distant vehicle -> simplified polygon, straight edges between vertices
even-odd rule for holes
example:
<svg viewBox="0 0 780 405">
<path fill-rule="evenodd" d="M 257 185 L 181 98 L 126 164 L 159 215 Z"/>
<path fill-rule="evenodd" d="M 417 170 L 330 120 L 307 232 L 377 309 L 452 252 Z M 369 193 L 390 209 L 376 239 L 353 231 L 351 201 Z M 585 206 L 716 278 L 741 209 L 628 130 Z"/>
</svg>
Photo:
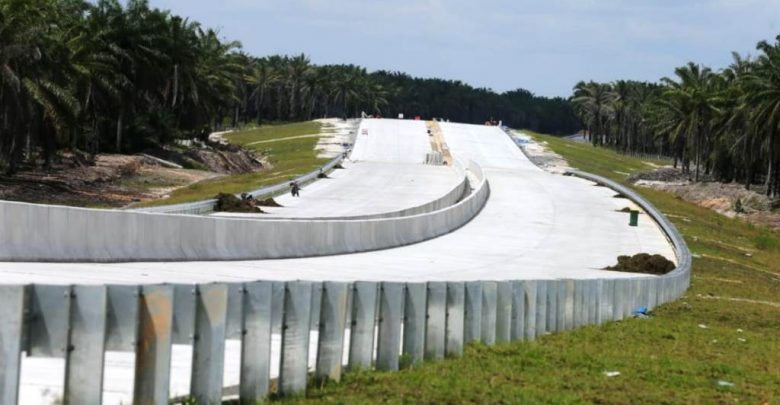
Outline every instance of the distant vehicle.
<svg viewBox="0 0 780 405">
<path fill-rule="evenodd" d="M 361 135 L 368 135 L 368 129 L 365 129 L 365 128 L 361 130 Z"/>
</svg>

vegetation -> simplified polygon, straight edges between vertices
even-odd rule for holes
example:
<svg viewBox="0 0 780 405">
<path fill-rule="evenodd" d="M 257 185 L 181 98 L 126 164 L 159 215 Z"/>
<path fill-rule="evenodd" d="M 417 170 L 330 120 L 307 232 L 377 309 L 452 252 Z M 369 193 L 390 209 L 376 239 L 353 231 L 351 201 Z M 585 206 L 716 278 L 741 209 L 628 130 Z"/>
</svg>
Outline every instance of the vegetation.
<svg viewBox="0 0 780 405">
<path fill-rule="evenodd" d="M 289 180 L 314 170 L 324 164 L 328 159 L 318 158 L 315 148 L 320 136 L 307 137 L 306 135 L 319 134 L 322 130 L 322 123 L 310 122 L 274 125 L 268 125 L 227 134 L 226 137 L 231 143 L 235 143 L 264 156 L 269 167 L 257 172 L 220 177 L 199 182 L 174 190 L 168 198 L 153 200 L 138 204 L 139 207 L 175 204 L 210 199 L 221 193 L 238 194 Z"/>
<path fill-rule="evenodd" d="M 640 192 L 671 218 L 684 234 L 694 254 L 693 286 L 682 299 L 653 309 L 650 318 L 625 320 L 542 337 L 536 342 L 517 342 L 493 346 L 475 345 L 467 347 L 464 357 L 424 365 L 397 373 L 361 372 L 347 374 L 341 383 L 311 388 L 306 398 L 292 398 L 289 403 L 590 403 L 615 404 L 642 403 L 771 403 L 780 397 L 780 337 L 778 333 L 780 314 L 780 250 L 770 248 L 780 243 L 778 235 L 735 219 L 730 219 L 660 191 L 641 188 Z M 655 162 L 625 156 L 612 151 L 548 136 L 538 136 L 574 166 L 627 184 L 626 175 L 652 167 Z M 606 377 L 604 371 L 620 371 L 619 377 Z"/>
<path fill-rule="evenodd" d="M 371 75 L 382 84 L 383 88 L 390 89 L 387 99 L 387 106 L 380 111 L 387 116 L 393 117 L 402 112 L 407 119 L 417 114 L 427 118 L 434 117 L 443 118 L 458 122 L 481 124 L 493 117 L 497 120 L 502 120 L 503 124 L 515 128 L 526 128 L 546 133 L 568 135 L 580 130 L 580 124 L 569 101 L 563 98 L 549 98 L 537 96 L 526 90 L 520 89 L 498 94 L 489 89 L 472 87 L 462 82 L 434 79 L 413 78 L 406 74 L 395 72 L 378 72 Z"/>
<path fill-rule="evenodd" d="M 118 0 L 0 0 L 0 170 L 13 175 L 23 164 L 48 166 L 62 147 L 89 152 L 134 152 L 175 139 L 203 136 L 224 126 L 275 121 L 301 121 L 319 117 L 359 116 L 363 110 L 370 114 L 439 116 L 458 121 L 481 123 L 493 116 L 512 125 L 521 125 L 561 134 L 576 129 L 577 121 L 567 100 L 536 97 L 523 89 L 499 95 L 488 89 L 476 89 L 457 81 L 416 79 L 400 73 L 368 73 L 365 68 L 352 65 L 313 65 L 305 55 L 254 57 L 241 52 L 241 43 L 222 39 L 216 31 L 165 10 L 150 7 L 147 0 L 128 0 L 125 6 Z"/>
<path fill-rule="evenodd" d="M 780 84 L 780 35 L 774 43 L 762 41 L 756 46 L 760 54 L 755 58 L 745 58 L 733 53 L 734 62 L 728 67 L 718 72 L 692 62 L 675 70 L 675 79 L 663 78 L 660 84 L 619 80 L 611 83 L 580 82 L 575 86 L 572 102 L 593 144 L 609 146 L 622 152 L 637 153 L 658 153 L 673 157 L 675 167 L 679 165 L 697 181 L 704 175 L 726 182 L 737 181 L 749 188 L 756 184 L 765 184 L 767 195 L 776 196 L 780 193 Z"/>
</svg>

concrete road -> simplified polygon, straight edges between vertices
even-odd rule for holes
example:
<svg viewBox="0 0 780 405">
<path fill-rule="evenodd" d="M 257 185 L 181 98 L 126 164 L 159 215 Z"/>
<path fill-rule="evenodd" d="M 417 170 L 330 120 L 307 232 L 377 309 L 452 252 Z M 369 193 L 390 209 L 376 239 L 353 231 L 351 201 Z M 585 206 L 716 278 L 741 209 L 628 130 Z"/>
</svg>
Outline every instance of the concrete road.
<svg viewBox="0 0 780 405">
<path fill-rule="evenodd" d="M 657 226 L 642 214 L 638 227 L 628 227 L 628 214 L 618 211 L 627 206 L 635 208 L 628 200 L 613 198 L 614 192 L 581 179 L 550 174 L 539 169 L 528 160 L 506 134 L 496 127 L 442 123 L 443 134 L 454 156 L 460 159 L 472 159 L 480 164 L 490 183 L 491 195 L 482 212 L 465 226 L 447 235 L 421 243 L 387 250 L 348 255 L 282 260 L 215 262 L 119 263 L 108 264 L 86 263 L 0 263 L 1 283 L 54 283 L 69 284 L 239 281 L 261 279 L 286 280 L 395 280 L 399 281 L 541 279 L 568 278 L 632 277 L 632 274 L 608 272 L 599 269 L 615 263 L 618 254 L 659 253 L 674 261 L 672 248 Z M 454 181 L 444 168 L 420 168 L 428 140 L 402 128 L 424 125 L 417 121 L 367 120 L 368 140 L 356 143 L 354 171 L 359 165 L 367 169 L 358 176 L 365 181 L 360 187 L 390 187 L 380 192 L 384 199 L 397 194 L 404 204 L 411 203 L 407 187 L 421 193 L 416 175 L 426 179 L 433 191 L 423 198 L 430 198 L 447 187 L 439 184 Z M 24 358 L 23 363 L 21 395 L 25 403 L 44 403 L 61 392 L 65 363 L 60 359 Z M 328 202 L 328 193 L 346 193 L 347 183 L 333 179 L 308 191 L 312 199 L 301 199 L 288 207 L 302 216 L 314 215 L 327 208 L 334 212 L 382 210 L 394 207 L 376 201 L 335 198 L 331 207 Z M 106 357 L 104 403 L 127 402 L 131 394 L 133 354 L 110 352 Z M 173 357 L 171 392 L 182 394 L 188 392 L 191 349 L 176 345 Z M 230 341 L 227 345 L 224 384 L 237 384 L 240 344 Z M 273 348 L 274 361 L 278 362 L 279 343 L 276 335 Z M 404 134 L 394 140 L 388 138 L 397 133 Z M 388 136 L 371 136 L 382 133 Z"/>
<path fill-rule="evenodd" d="M 348 162 L 344 163 L 345 170 L 334 170 L 328 179 L 319 180 L 303 188 L 298 198 L 285 194 L 275 199 L 283 207 L 263 207 L 267 215 L 260 214 L 254 215 L 227 213 L 212 214 L 218 216 L 268 218 L 324 218 L 375 215 L 422 205 L 445 195 L 457 185 L 462 179 L 452 167 L 424 165 L 425 155 L 432 150 L 425 125 L 423 121 L 385 120 L 364 120 L 357 134 L 353 151 Z"/>
<path fill-rule="evenodd" d="M 455 232 L 422 243 L 386 250 L 356 254 L 309 258 L 254 261 L 137 263 L 0 263 L 3 283 L 154 283 L 165 282 L 192 283 L 210 281 L 236 281 L 262 279 L 282 280 L 299 279 L 322 280 L 396 280 L 401 281 L 626 277 L 630 275 L 599 270 L 616 262 L 616 256 L 644 252 L 661 254 L 673 260 L 673 251 L 659 228 L 644 215 L 640 215 L 640 227 L 628 227 L 628 214 L 618 211 L 633 204 L 624 199 L 613 198 L 614 192 L 582 179 L 549 174 L 534 166 L 499 128 L 446 123 L 441 127 L 455 158 L 472 159 L 481 164 L 491 186 L 491 195 L 483 211 L 473 220 Z M 381 150 L 363 150 L 361 156 L 390 156 L 402 160 L 403 156 Z M 397 120 L 369 120 L 372 129 L 398 126 Z M 376 142 L 375 147 L 382 149 L 384 142 Z"/>
</svg>

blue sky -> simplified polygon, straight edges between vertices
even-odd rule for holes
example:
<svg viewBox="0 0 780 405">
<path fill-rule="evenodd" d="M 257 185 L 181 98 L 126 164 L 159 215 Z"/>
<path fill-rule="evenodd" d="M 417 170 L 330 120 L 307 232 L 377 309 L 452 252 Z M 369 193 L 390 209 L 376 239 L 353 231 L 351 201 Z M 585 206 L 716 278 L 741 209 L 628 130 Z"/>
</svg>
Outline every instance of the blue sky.
<svg viewBox="0 0 780 405">
<path fill-rule="evenodd" d="M 755 44 L 762 39 L 772 40 L 780 31 L 780 0 L 413 0 L 149 0 L 152 6 L 168 9 L 219 30 L 224 37 L 241 41 L 246 52 L 256 55 L 307 53 L 314 63 L 355 63 L 371 69 L 400 70 L 416 76 L 456 79 L 500 91 L 523 88 L 544 96 L 568 96 L 573 85 L 579 80 L 609 81 L 619 79 L 655 80 L 672 74 L 674 67 L 693 61 L 719 69 L 731 63 L 731 51 L 755 54 Z"/>
</svg>

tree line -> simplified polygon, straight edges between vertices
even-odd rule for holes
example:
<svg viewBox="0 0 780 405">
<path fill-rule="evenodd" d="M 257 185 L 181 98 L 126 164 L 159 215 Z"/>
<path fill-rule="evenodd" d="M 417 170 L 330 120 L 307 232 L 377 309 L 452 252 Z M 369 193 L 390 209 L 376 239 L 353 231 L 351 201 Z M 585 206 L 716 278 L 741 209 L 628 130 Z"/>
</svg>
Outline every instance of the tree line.
<svg viewBox="0 0 780 405">
<path fill-rule="evenodd" d="M 662 154 L 673 158 L 675 167 L 680 167 L 696 182 L 705 177 L 726 182 L 739 182 L 747 188 L 756 185 L 765 185 L 767 195 L 776 196 L 780 193 L 780 89 L 780 35 L 772 43 L 764 40 L 757 45 L 758 55 L 744 57 L 732 52 L 733 63 L 719 71 L 694 63 L 676 68 L 673 77 L 662 78 L 659 83 L 650 83 L 621 80 L 609 83 L 581 82 L 574 87 L 571 101 L 593 145 L 605 145 L 623 152 Z"/>
<path fill-rule="evenodd" d="M 62 148 L 93 152 L 132 152 L 179 138 L 201 136 L 221 127 L 272 121 L 294 121 L 325 117 L 354 117 L 363 112 L 390 117 L 400 113 L 479 123 L 493 116 L 510 124 L 558 134 L 577 129 L 577 119 L 567 100 L 537 97 L 522 89 L 502 94 L 453 81 L 413 78 L 402 73 L 370 72 L 356 65 L 313 65 L 306 55 L 254 57 L 242 51 L 240 42 L 225 40 L 216 32 L 188 19 L 150 6 L 147 0 L 129 0 L 124 6 L 117 0 L 0 0 L 0 170 L 11 174 L 25 162 L 39 162 L 47 166 Z"/>
</svg>

